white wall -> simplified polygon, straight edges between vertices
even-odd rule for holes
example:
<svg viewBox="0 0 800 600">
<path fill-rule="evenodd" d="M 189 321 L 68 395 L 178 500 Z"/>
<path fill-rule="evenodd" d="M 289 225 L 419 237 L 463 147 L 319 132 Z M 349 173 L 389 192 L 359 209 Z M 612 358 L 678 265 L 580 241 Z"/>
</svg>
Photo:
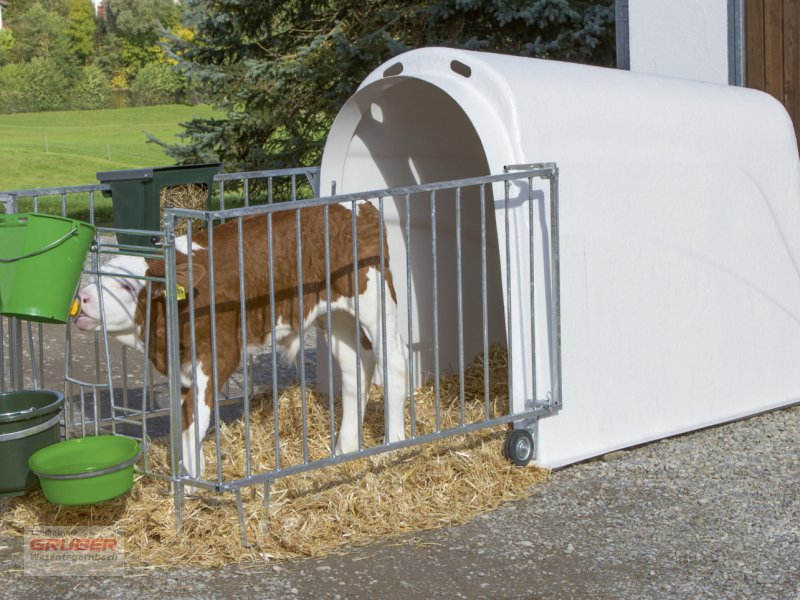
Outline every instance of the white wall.
<svg viewBox="0 0 800 600">
<path fill-rule="evenodd" d="M 680 77 L 696 80 L 725 84 L 729 83 L 728 37 L 728 0 L 629 0 L 630 71 Z"/>
</svg>

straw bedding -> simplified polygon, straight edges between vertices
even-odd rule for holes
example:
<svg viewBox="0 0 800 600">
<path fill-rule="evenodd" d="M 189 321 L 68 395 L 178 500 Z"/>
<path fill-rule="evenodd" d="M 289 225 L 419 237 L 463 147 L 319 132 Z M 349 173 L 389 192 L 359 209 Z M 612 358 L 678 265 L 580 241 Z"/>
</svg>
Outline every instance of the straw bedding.
<svg viewBox="0 0 800 600">
<path fill-rule="evenodd" d="M 126 564 L 131 565 L 168 566 L 189 564 L 209 566 L 326 555 L 348 545 L 361 545 L 391 536 L 466 522 L 509 501 L 527 496 L 532 485 L 545 480 L 549 474 L 541 468 L 514 468 L 501 456 L 505 430 L 502 426 L 280 479 L 273 483 L 267 528 L 263 531 L 263 486 L 243 489 L 244 511 L 251 548 L 242 548 L 234 495 L 201 492 L 186 499 L 183 537 L 177 537 L 170 483 L 154 477 L 138 476 L 130 494 L 94 507 L 60 507 L 48 503 L 38 490 L 23 498 L 3 499 L 0 532 L 19 536 L 27 525 L 115 525 L 123 529 Z M 302 462 L 300 390 L 297 386 L 280 391 L 279 410 L 282 466 Z M 251 412 L 252 472 L 261 472 L 274 466 L 273 403 L 269 394 L 255 401 Z M 308 450 L 311 459 L 330 456 L 329 412 L 326 397 L 317 397 L 310 388 L 307 392 Z M 245 470 L 243 422 L 222 424 L 220 431 L 225 479 L 243 477 Z M 485 420 L 483 357 L 478 357 L 465 372 L 465 423 Z M 498 347 L 490 351 L 490 395 L 492 416 L 507 414 L 506 351 Z M 458 377 L 444 377 L 440 383 L 442 403 L 440 415 L 442 429 L 458 426 L 461 415 Z M 436 418 L 434 386 L 415 390 L 415 416 L 418 435 L 435 430 Z M 364 423 L 364 446 L 369 447 L 382 442 L 383 422 L 380 388 L 373 388 Z M 168 473 L 168 447 L 160 439 L 149 447 L 150 470 Z M 206 478 L 215 478 L 215 436 L 211 433 L 205 442 Z"/>
</svg>

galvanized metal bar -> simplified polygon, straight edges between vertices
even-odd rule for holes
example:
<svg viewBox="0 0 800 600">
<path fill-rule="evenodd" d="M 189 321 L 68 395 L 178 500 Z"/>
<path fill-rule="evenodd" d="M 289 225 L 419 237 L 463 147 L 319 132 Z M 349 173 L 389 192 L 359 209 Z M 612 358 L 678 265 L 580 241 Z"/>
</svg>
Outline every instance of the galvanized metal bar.
<svg viewBox="0 0 800 600">
<path fill-rule="evenodd" d="M 262 530 L 262 534 L 268 534 L 269 528 L 269 513 L 271 493 L 271 482 L 268 481 L 263 484 L 263 507 Z"/>
<path fill-rule="evenodd" d="M 326 314 L 326 335 L 327 357 L 328 397 L 329 410 L 330 450 L 331 455 L 335 454 L 336 435 L 335 432 L 335 396 L 333 376 L 333 353 L 331 291 L 330 234 L 329 211 L 330 207 L 327 204 L 324 208 L 324 242 L 325 264 Z"/>
<path fill-rule="evenodd" d="M 121 349 L 121 358 L 122 380 L 123 383 L 122 388 L 122 398 L 123 408 L 127 409 L 129 405 L 128 380 L 127 348 L 128 347 L 123 345 Z M 149 304 L 147 304 L 148 308 Z"/>
<path fill-rule="evenodd" d="M 502 175 L 493 175 L 394 188 L 385 188 L 357 193 L 346 194 L 328 197 L 304 199 L 298 199 L 292 204 L 293 208 L 303 209 L 312 207 L 336 204 L 346 204 L 367 199 L 373 199 L 382 196 L 402 196 L 406 194 L 429 193 L 433 191 L 473 186 L 488 183 L 502 182 L 507 180 L 508 174 Z M 270 204 L 213 211 L 202 211 L 174 207 L 170 211 L 177 216 L 195 218 L 203 218 L 207 215 L 213 219 L 227 219 L 243 216 L 286 210 L 282 203 Z M 545 177 L 551 173 L 553 163 L 541 163 L 532 165 L 522 173 L 518 173 L 517 177 Z"/>
<path fill-rule="evenodd" d="M 244 183 L 244 206 L 247 207 L 249 206 L 249 186 L 250 180 L 245 178 Z M 221 185 L 224 185 L 224 182 L 221 182 Z"/>
<path fill-rule="evenodd" d="M 560 278 L 560 258 L 559 239 L 560 235 L 559 216 L 559 190 L 558 169 L 554 168 L 550 181 L 551 213 L 550 234 L 551 250 L 552 306 L 552 345 L 551 349 L 552 361 L 552 374 L 553 404 L 556 411 L 563 407 L 562 391 L 561 337 L 561 301 Z"/>
<path fill-rule="evenodd" d="M 353 291 L 355 322 L 355 330 L 354 341 L 356 356 L 356 393 L 358 428 L 357 426 L 358 438 L 358 451 L 363 450 L 363 418 L 362 395 L 362 385 L 368 389 L 371 382 L 362 382 L 361 330 L 359 299 L 359 271 L 357 229 L 357 204 L 354 199 L 351 203 L 352 231 L 353 269 Z"/>
<path fill-rule="evenodd" d="M 237 246 L 238 256 L 240 308 L 241 316 L 240 322 L 241 328 L 241 349 L 242 355 L 244 410 L 245 444 L 245 462 L 246 472 L 249 477 L 252 473 L 251 454 L 250 389 L 248 357 L 247 322 L 247 309 L 245 291 L 245 275 L 243 253 L 243 220 L 240 216 L 237 220 L 238 242 Z"/>
<path fill-rule="evenodd" d="M 151 311 L 148 308 L 145 312 L 144 351 L 142 385 L 142 437 L 143 445 L 148 444 L 148 431 L 147 422 L 148 408 L 147 404 L 148 398 L 154 404 L 153 396 L 154 392 L 153 387 L 153 378 L 150 358 L 149 360 L 150 337 Z M 152 282 L 145 282 L 146 306 L 151 308 L 152 304 Z M 143 460 L 145 472 L 149 472 L 149 465 L 148 452 L 145 451 Z M 169 409 L 172 410 L 172 400 L 170 397 Z"/>
<path fill-rule="evenodd" d="M 480 192 L 481 263 L 481 295 L 482 317 L 482 326 L 484 385 L 485 420 L 490 418 L 490 394 L 489 353 L 488 314 L 487 257 L 487 225 L 485 185 L 480 185 Z"/>
<path fill-rule="evenodd" d="M 20 320 L 16 318 L 9 318 L 8 322 L 9 338 L 9 386 L 11 390 L 22 390 L 24 386 L 23 347 L 22 324 Z"/>
<path fill-rule="evenodd" d="M 39 389 L 39 381 L 37 364 L 37 357 L 34 349 L 33 330 L 32 323 L 27 320 L 27 334 L 29 349 L 31 368 L 31 376 L 33 389 Z"/>
<path fill-rule="evenodd" d="M 300 210 L 295 210 L 297 271 L 298 313 L 300 342 L 299 361 L 299 367 L 301 391 L 302 430 L 303 462 L 308 462 L 308 424 L 305 364 L 305 323 L 303 274 L 302 233 L 302 227 Z M 294 175 L 293 177 L 293 194 L 294 192 Z"/>
<path fill-rule="evenodd" d="M 235 493 L 237 512 L 239 522 L 242 545 L 243 547 L 247 548 L 251 547 L 248 539 L 245 519 L 243 505 L 241 490 L 237 489 L 234 493 Z"/>
<path fill-rule="evenodd" d="M 92 184 L 90 185 L 50 187 L 25 189 L 6 192 L 0 192 L 0 200 L 5 196 L 9 196 L 14 200 L 27 197 L 52 196 L 75 193 L 91 193 L 111 190 L 109 184 Z"/>
<path fill-rule="evenodd" d="M 166 210 L 162 220 L 162 225 L 165 235 L 164 253 L 165 257 L 165 303 L 166 313 L 168 380 L 170 404 L 170 437 L 171 465 L 177 532 L 181 533 L 184 519 L 184 480 L 182 470 L 183 459 L 181 434 L 182 426 L 180 363 L 176 260 L 176 252 L 174 242 L 174 217 Z"/>
<path fill-rule="evenodd" d="M 298 167 L 296 168 L 278 169 L 253 171 L 230 173 L 219 173 L 214 175 L 213 182 L 219 182 L 235 180 L 260 179 L 298 175 L 319 174 L 320 167 Z"/>
<path fill-rule="evenodd" d="M 379 236 L 380 252 L 379 250 L 381 279 L 380 292 L 380 302 L 381 340 L 372 343 L 374 348 L 382 347 L 383 393 L 384 417 L 384 423 L 385 441 L 388 436 L 388 432 L 389 398 L 388 393 L 391 383 L 389 379 L 388 362 L 387 323 L 386 325 L 386 280 L 385 265 L 386 261 L 384 245 L 385 245 L 385 240 L 384 197 L 378 198 L 379 208 Z"/>
<path fill-rule="evenodd" d="M 455 189 L 456 219 L 456 252 L 457 298 L 457 313 L 459 376 L 459 395 L 460 409 L 459 424 L 463 427 L 465 420 L 465 384 L 464 371 L 465 367 L 464 354 L 463 311 L 463 295 L 462 234 L 461 187 Z"/>
<path fill-rule="evenodd" d="M 217 480 L 220 484 L 223 480 L 219 401 L 219 391 L 218 356 L 216 322 L 216 299 L 215 276 L 214 233 L 214 227 L 208 227 L 208 259 L 209 263 L 208 270 L 210 305 L 210 320 L 212 367 L 212 389 L 215 423 Z"/>
<path fill-rule="evenodd" d="M 504 184 L 504 218 L 505 240 L 506 294 L 506 319 L 507 347 L 508 362 L 507 367 L 509 402 L 509 412 L 514 413 L 513 365 L 513 339 L 511 297 L 511 279 L 511 261 L 510 228 L 509 202 L 510 192 L 510 181 L 506 180 Z"/>
<path fill-rule="evenodd" d="M 507 424 L 515 421 L 538 418 L 550 414 L 546 408 L 536 408 L 513 415 L 506 415 L 488 420 L 465 424 L 463 427 L 455 427 L 395 442 L 390 445 L 378 445 L 365 448 L 357 452 L 320 459 L 307 464 L 298 464 L 276 471 L 254 475 L 250 478 L 235 479 L 218 486 L 210 482 L 197 482 L 198 486 L 207 487 L 212 487 L 218 491 L 231 491 L 245 487 L 262 484 L 266 482 L 273 482 L 280 478 L 307 472 L 314 469 L 326 467 L 409 447 L 423 444 L 473 432 L 479 430 Z"/>
<path fill-rule="evenodd" d="M 416 422 L 414 388 L 414 357 L 413 348 L 412 289 L 412 283 L 413 279 L 412 274 L 411 247 L 411 211 L 410 194 L 405 195 L 405 208 L 406 214 L 404 231 L 406 247 L 406 293 L 408 336 L 407 340 L 408 350 L 408 379 L 410 426 L 410 433 L 411 437 L 416 437 Z"/>
<path fill-rule="evenodd" d="M 531 360 L 530 369 L 532 384 L 532 398 L 535 402 L 538 398 L 537 383 L 537 363 L 536 340 L 536 323 L 537 315 L 536 311 L 535 280 L 536 276 L 535 267 L 535 260 L 534 203 L 533 178 L 527 178 L 528 189 L 529 221 L 529 259 L 530 301 L 531 337 Z"/>
<path fill-rule="evenodd" d="M 189 396 L 192 400 L 194 425 L 198 429 L 197 434 L 193 436 L 193 444 L 195 448 L 195 471 L 198 478 L 202 477 L 201 467 L 202 443 L 199 427 L 199 405 L 206 400 L 201 395 L 197 383 L 198 379 L 197 375 L 198 371 L 196 337 L 196 324 L 194 291 L 194 267 L 193 238 L 192 226 L 187 226 L 187 261 L 189 293 L 187 295 L 189 315 L 191 358 L 191 372 L 192 378 Z M 211 227 L 211 223 L 207 223 L 207 229 Z"/>
<path fill-rule="evenodd" d="M 224 180 L 220 182 L 220 186 L 219 199 L 220 197 L 219 206 L 220 210 L 225 210 L 225 184 Z"/>
<path fill-rule="evenodd" d="M 438 314 L 439 310 L 438 287 L 438 264 L 436 206 L 436 190 L 430 192 L 431 228 L 432 270 L 432 284 L 433 302 L 432 306 L 433 314 L 433 327 L 434 343 L 433 347 L 434 359 L 435 415 L 435 429 L 437 433 L 441 430 L 441 393 L 440 380 L 441 374 L 440 369 L 439 346 L 439 323 Z"/>
<path fill-rule="evenodd" d="M 270 315 L 270 324 L 272 336 L 271 359 L 271 371 L 273 402 L 275 468 L 280 470 L 281 466 L 280 439 L 279 431 L 278 386 L 277 353 L 276 320 L 275 313 L 274 265 L 273 252 L 273 216 L 271 212 L 266 215 L 267 223 L 268 265 Z M 270 195 L 271 193 L 271 179 L 270 181 Z"/>
</svg>

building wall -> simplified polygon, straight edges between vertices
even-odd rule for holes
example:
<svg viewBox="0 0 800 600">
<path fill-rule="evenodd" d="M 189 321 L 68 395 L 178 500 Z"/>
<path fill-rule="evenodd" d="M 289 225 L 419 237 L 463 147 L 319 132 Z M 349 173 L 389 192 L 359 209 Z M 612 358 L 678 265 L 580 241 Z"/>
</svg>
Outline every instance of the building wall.
<svg viewBox="0 0 800 600">
<path fill-rule="evenodd" d="M 767 92 L 783 103 L 793 120 L 796 136 L 800 141 L 800 0 L 747 0 L 745 13 L 746 35 L 746 86 Z"/>
<path fill-rule="evenodd" d="M 729 71 L 728 0 L 628 0 L 630 70 L 725 84 L 729 83 Z"/>
</svg>

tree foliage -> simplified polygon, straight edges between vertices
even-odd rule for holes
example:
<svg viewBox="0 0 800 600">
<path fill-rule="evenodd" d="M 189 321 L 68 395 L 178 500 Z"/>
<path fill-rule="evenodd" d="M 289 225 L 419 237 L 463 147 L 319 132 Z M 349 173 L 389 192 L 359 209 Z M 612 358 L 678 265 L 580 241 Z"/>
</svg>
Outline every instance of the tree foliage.
<svg viewBox="0 0 800 600">
<path fill-rule="evenodd" d="M 69 0 L 68 7 L 68 24 L 67 31 L 74 53 L 83 65 L 88 64 L 94 55 L 96 25 L 93 5 L 91 0 Z"/>
<path fill-rule="evenodd" d="M 8 27 L 0 30 L 0 69 L 3 81 L 12 81 L 20 88 L 0 90 L 0 111 L 8 112 L 107 107 L 112 104 L 110 89 L 112 82 L 118 99 L 124 97 L 142 69 L 151 64 L 163 65 L 168 60 L 158 42 L 165 28 L 178 26 L 180 6 L 172 0 L 106 0 L 107 19 L 96 19 L 92 0 L 12 0 L 4 14 Z M 52 90 L 39 92 L 35 102 L 30 100 L 29 82 L 38 73 L 51 71 L 42 65 L 55 65 Z M 165 76 L 154 82 L 163 102 L 177 102 L 182 98 L 185 81 L 176 86 L 172 74 L 170 85 L 164 85 Z M 71 92 L 66 103 L 60 92 L 64 80 Z M 149 103 L 154 94 L 140 94 L 136 95 Z M 186 40 L 192 35 L 180 29 L 179 34 Z M 171 97 L 162 93 L 168 89 L 177 90 Z M 160 74 L 165 70 L 158 68 L 150 70 Z M 138 87 L 145 88 L 143 81 Z"/>
<path fill-rule="evenodd" d="M 337 111 L 371 70 L 390 58 L 413 48 L 435 45 L 558 59 L 605 65 L 613 65 L 614 13 L 612 0 L 439 0 L 417 1 L 381 0 L 264 0 L 256 3 L 248 0 L 186 0 L 185 23 L 196 35 L 188 41 L 172 37 L 170 46 L 190 84 L 202 92 L 227 115 L 225 119 L 196 119 L 184 125 L 187 144 L 170 146 L 168 152 L 181 162 L 223 160 L 229 169 L 269 168 L 316 163 L 320 158 L 324 136 Z"/>
</svg>

